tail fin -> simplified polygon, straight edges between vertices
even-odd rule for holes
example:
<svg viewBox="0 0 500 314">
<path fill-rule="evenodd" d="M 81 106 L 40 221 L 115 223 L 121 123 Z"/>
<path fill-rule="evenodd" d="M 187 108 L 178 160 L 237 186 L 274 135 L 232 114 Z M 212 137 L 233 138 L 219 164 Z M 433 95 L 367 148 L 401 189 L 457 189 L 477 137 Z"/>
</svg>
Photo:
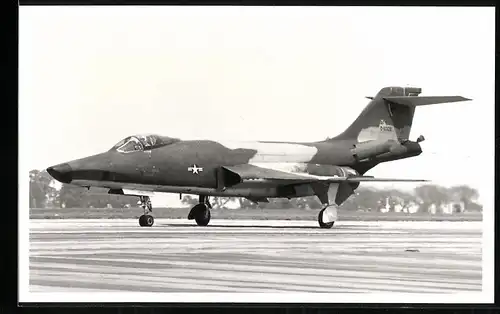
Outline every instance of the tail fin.
<svg viewBox="0 0 500 314">
<path fill-rule="evenodd" d="M 386 87 L 381 89 L 375 97 L 367 97 L 372 100 L 369 103 L 352 124 L 342 133 L 333 139 L 354 139 L 358 142 L 363 142 L 373 140 L 405 140 L 409 137 L 412 125 L 415 108 L 417 106 L 451 102 L 465 101 L 471 100 L 460 96 L 427 96 L 421 97 L 417 96 L 421 93 L 421 88 L 409 87 Z"/>
</svg>

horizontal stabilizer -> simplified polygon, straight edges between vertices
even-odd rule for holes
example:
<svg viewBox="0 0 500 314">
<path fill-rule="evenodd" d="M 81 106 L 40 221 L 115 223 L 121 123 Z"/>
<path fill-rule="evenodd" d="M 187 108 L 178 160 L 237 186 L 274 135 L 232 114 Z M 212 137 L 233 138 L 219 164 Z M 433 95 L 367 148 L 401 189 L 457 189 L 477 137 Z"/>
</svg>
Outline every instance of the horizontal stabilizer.
<svg viewBox="0 0 500 314">
<path fill-rule="evenodd" d="M 444 103 L 456 102 L 463 101 L 467 101 L 472 100 L 461 96 L 460 96 L 389 96 L 385 97 L 382 97 L 386 100 L 392 103 L 409 106 L 419 106 L 435 104 Z"/>
</svg>

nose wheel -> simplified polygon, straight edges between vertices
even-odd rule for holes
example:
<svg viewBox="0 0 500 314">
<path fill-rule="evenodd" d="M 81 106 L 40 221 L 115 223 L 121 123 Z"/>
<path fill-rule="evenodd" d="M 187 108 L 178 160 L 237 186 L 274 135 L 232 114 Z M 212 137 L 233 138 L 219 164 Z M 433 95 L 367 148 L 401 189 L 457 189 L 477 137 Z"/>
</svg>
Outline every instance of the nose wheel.
<svg viewBox="0 0 500 314">
<path fill-rule="evenodd" d="M 142 227 L 151 227 L 154 223 L 154 217 L 150 214 L 152 214 L 152 205 L 149 196 L 140 196 L 139 204 L 140 204 L 144 211 L 144 214 L 139 217 L 139 225 Z"/>
</svg>

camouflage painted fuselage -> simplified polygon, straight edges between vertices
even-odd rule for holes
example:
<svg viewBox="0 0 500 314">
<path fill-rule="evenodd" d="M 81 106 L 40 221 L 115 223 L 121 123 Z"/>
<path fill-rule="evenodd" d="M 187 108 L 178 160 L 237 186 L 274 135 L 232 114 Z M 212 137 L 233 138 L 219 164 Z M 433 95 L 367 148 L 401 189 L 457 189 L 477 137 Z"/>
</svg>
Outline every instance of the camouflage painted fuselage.
<svg viewBox="0 0 500 314">
<path fill-rule="evenodd" d="M 310 143 L 258 142 L 222 142 L 198 140 L 196 141 L 182 141 L 149 150 L 124 153 L 113 150 L 100 154 L 69 162 L 71 169 L 71 177 L 68 183 L 83 186 L 95 186 L 113 189 L 127 189 L 147 191 L 200 194 L 218 196 L 272 197 L 294 197 L 314 195 L 313 189 L 294 185 L 289 182 L 284 184 L 270 180 L 248 180 L 222 190 L 218 184 L 219 168 L 247 164 L 265 168 L 294 173 L 304 173 L 322 176 L 342 176 L 350 169 L 362 174 L 380 162 L 414 156 L 422 153 L 418 143 L 408 142 L 398 154 L 390 153 L 362 162 L 357 161 L 353 153 L 354 141 L 341 140 Z"/>
</svg>

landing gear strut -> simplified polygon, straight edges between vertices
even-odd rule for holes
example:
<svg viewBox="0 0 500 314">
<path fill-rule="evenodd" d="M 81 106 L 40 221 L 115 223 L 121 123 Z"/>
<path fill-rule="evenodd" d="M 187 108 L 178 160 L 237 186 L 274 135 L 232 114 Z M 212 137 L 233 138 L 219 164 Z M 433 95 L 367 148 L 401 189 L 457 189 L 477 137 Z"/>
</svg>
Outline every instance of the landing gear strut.
<svg viewBox="0 0 500 314">
<path fill-rule="evenodd" d="M 139 225 L 142 227 L 151 227 L 154 223 L 154 217 L 149 213 L 152 213 L 152 205 L 149 196 L 140 196 L 140 198 L 139 202 L 144 211 L 144 214 L 139 217 Z"/>
<path fill-rule="evenodd" d="M 195 220 L 198 226 L 207 226 L 210 220 L 211 216 L 210 209 L 212 208 L 211 204 L 210 204 L 207 196 L 201 195 L 199 197 L 199 204 L 195 205 L 191 210 L 188 215 L 188 219 L 191 220 Z"/>
</svg>

